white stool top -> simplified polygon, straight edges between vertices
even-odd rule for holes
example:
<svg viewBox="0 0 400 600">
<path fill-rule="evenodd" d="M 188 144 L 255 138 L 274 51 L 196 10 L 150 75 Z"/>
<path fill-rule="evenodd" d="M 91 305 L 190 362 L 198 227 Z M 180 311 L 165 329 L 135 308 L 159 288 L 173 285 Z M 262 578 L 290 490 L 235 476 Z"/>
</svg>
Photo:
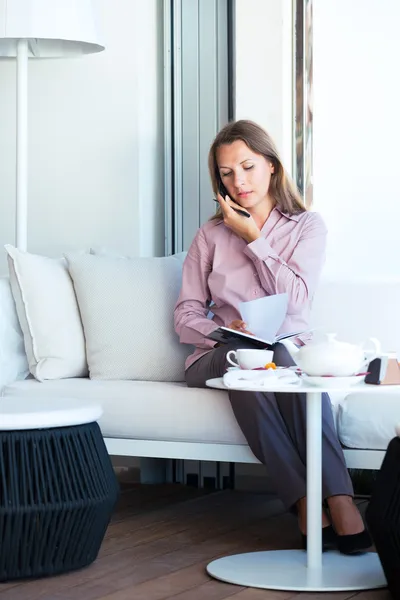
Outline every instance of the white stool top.
<svg viewBox="0 0 400 600">
<path fill-rule="evenodd" d="M 42 399 L 33 397 L 29 398 L 8 397 L 0 397 L 0 430 L 22 430 L 63 427 L 84 424 L 97 421 L 102 414 L 102 407 L 97 404 L 69 398 Z"/>
</svg>

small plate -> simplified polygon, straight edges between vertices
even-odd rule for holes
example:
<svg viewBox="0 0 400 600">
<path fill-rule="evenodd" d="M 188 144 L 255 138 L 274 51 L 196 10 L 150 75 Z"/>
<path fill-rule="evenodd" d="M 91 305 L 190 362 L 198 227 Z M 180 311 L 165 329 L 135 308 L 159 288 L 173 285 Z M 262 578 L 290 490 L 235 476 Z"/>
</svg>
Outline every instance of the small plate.
<svg viewBox="0 0 400 600">
<path fill-rule="evenodd" d="M 304 373 L 301 376 L 305 383 L 317 386 L 318 387 L 324 387 L 337 388 L 351 386 L 361 383 L 365 378 L 365 374 L 352 376 L 342 377 L 327 377 L 309 376 Z"/>
<path fill-rule="evenodd" d="M 286 388 L 293 387 L 301 384 L 300 378 L 296 374 L 291 371 L 273 370 L 251 370 L 233 369 L 224 374 L 223 379 L 224 384 L 227 388 L 240 389 L 246 389 L 251 392 L 251 388 L 260 387 L 267 391 L 271 391 L 281 387 Z"/>
</svg>

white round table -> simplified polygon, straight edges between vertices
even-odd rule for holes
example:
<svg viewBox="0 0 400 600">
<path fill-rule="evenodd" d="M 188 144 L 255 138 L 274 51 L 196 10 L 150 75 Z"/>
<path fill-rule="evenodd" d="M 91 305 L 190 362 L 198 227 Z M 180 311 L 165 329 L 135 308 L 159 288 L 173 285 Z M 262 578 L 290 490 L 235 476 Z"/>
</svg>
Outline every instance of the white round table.
<svg viewBox="0 0 400 600">
<path fill-rule="evenodd" d="M 87 424 L 98 420 L 102 415 L 103 411 L 101 405 L 91 402 L 82 402 L 81 400 L 69 398 L 52 398 L 2 397 L 0 400 L 0 430 L 19 430 L 42 429 Z"/>
<path fill-rule="evenodd" d="M 331 387 L 316 387 L 309 384 L 291 385 L 284 386 L 271 382 L 268 387 L 264 385 L 255 388 L 253 384 L 245 389 L 248 391 L 298 393 L 305 393 L 307 398 L 307 552 L 300 550 L 284 550 L 257 552 L 234 555 L 215 560 L 207 566 L 207 572 L 213 577 L 228 583 L 258 588 L 293 591 L 327 592 L 360 590 L 386 587 L 387 583 L 378 555 L 373 552 L 348 557 L 336 551 L 322 553 L 322 534 L 321 530 L 322 508 L 322 411 L 321 393 L 334 391 Z M 335 392 L 348 393 L 355 392 L 369 394 L 388 392 L 393 393 L 398 389 L 400 396 L 400 386 L 378 386 L 361 383 L 354 386 L 335 388 Z M 227 388 L 221 378 L 207 380 L 206 385 L 217 389 L 232 390 L 236 387 Z"/>
</svg>

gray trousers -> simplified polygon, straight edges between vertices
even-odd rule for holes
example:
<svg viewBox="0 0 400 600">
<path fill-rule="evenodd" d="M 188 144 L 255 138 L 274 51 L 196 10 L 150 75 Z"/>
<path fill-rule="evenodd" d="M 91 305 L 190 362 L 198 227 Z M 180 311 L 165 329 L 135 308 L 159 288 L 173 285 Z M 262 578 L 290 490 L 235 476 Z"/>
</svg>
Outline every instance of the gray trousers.
<svg viewBox="0 0 400 600">
<path fill-rule="evenodd" d="M 228 394 L 235 417 L 254 455 L 265 465 L 273 483 L 275 490 L 287 509 L 293 509 L 296 502 L 306 494 L 306 394 L 236 391 L 231 390 Z M 322 465 L 323 499 L 336 495 L 353 496 L 353 488 L 346 466 L 342 449 L 336 433 L 329 396 L 325 392 L 322 396 Z M 186 382 L 189 387 L 204 387 L 207 379 L 223 376 L 228 365 L 226 355 L 229 350 L 247 347 L 244 342 L 236 342 L 215 348 L 192 364 L 186 371 Z M 276 344 L 273 361 L 280 366 L 289 366 L 295 364 L 283 344 Z"/>
</svg>

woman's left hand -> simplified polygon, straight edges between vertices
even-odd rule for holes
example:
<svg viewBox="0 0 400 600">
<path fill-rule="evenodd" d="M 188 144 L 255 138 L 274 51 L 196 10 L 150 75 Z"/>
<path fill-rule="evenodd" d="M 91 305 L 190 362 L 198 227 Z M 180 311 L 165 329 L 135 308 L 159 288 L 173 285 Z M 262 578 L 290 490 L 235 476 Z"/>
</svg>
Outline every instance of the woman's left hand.
<svg viewBox="0 0 400 600">
<path fill-rule="evenodd" d="M 247 217 L 243 216 L 234 211 L 232 207 L 234 207 L 242 210 L 246 210 L 226 196 L 225 201 L 219 193 L 217 196 L 222 212 L 224 224 L 237 235 L 242 238 L 248 243 L 250 243 L 259 237 L 260 237 L 261 233 L 252 217 L 253 216 Z"/>
</svg>

